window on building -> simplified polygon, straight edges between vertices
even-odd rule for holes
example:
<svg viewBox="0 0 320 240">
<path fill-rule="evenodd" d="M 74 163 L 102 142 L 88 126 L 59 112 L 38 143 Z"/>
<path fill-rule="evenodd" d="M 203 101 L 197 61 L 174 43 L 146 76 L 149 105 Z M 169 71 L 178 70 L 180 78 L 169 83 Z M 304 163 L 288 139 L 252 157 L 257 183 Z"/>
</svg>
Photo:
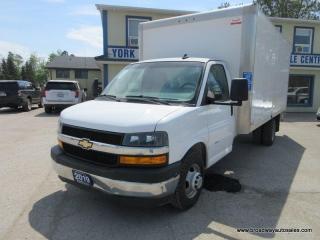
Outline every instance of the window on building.
<svg viewBox="0 0 320 240">
<path fill-rule="evenodd" d="M 58 78 L 69 79 L 70 77 L 70 70 L 66 69 L 56 69 L 56 78 Z"/>
<path fill-rule="evenodd" d="M 275 25 L 276 30 L 280 32 L 281 34 L 282 32 L 282 25 Z"/>
<path fill-rule="evenodd" d="M 212 66 L 209 73 L 208 78 L 207 84 L 208 88 L 208 95 L 209 97 L 213 97 L 217 100 L 219 100 L 224 101 L 229 100 L 229 92 L 227 78 L 224 69 L 223 65 L 221 65 L 217 64 Z"/>
<path fill-rule="evenodd" d="M 290 106 L 312 106 L 313 90 L 313 76 L 294 75 L 290 75 L 289 80 L 288 92 L 287 99 L 287 105 Z"/>
<path fill-rule="evenodd" d="M 138 47 L 138 36 L 139 24 L 143 22 L 149 21 L 152 19 L 149 17 L 127 17 L 127 45 L 130 47 Z"/>
<path fill-rule="evenodd" d="M 312 53 L 313 39 L 314 29 L 312 28 L 308 28 L 296 27 L 294 33 L 294 53 Z"/>
<path fill-rule="evenodd" d="M 75 69 L 75 78 L 78 79 L 88 79 L 88 70 L 81 69 L 77 69 L 76 71 Z"/>
</svg>

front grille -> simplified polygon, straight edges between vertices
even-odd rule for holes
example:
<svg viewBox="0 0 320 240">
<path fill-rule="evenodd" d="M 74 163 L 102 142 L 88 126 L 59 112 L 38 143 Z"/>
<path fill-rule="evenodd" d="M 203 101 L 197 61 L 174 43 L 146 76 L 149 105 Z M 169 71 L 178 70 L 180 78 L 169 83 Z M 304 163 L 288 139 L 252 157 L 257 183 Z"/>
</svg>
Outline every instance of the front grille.
<svg viewBox="0 0 320 240">
<path fill-rule="evenodd" d="M 124 134 L 118 133 L 109 132 L 92 129 L 83 128 L 67 125 L 63 125 L 62 130 L 62 134 L 79 138 L 85 138 L 89 139 L 93 141 L 110 144 L 115 145 L 121 145 L 123 140 Z"/>
<path fill-rule="evenodd" d="M 114 167 L 118 165 L 118 155 L 107 153 L 91 150 L 85 150 L 79 147 L 65 143 L 63 143 L 63 149 L 66 154 L 76 158 L 82 161 L 88 162 L 93 164 L 95 165 L 107 167 Z"/>
</svg>

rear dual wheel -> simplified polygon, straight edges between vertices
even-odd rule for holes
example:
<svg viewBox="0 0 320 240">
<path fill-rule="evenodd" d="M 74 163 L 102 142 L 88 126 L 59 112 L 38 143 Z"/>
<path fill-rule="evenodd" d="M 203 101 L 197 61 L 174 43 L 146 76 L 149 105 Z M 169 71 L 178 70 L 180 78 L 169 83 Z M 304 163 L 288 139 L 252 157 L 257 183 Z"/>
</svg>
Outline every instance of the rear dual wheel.
<svg viewBox="0 0 320 240">
<path fill-rule="evenodd" d="M 253 131 L 252 136 L 253 134 L 253 141 L 258 144 L 261 144 L 267 146 L 271 146 L 273 143 L 275 139 L 276 126 L 276 122 L 275 119 L 272 119 L 260 127 Z"/>
</svg>

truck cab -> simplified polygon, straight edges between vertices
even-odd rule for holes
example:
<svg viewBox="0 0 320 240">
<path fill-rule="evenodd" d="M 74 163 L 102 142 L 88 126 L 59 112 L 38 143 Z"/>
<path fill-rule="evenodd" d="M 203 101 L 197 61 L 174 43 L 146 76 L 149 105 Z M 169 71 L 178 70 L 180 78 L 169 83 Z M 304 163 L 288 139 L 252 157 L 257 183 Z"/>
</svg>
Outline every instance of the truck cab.
<svg viewBox="0 0 320 240">
<path fill-rule="evenodd" d="M 247 99 L 247 81 L 242 79 L 231 80 L 224 62 L 207 59 L 183 57 L 185 58 L 158 59 L 131 64 L 119 73 L 97 99 L 68 108 L 61 113 L 58 136 L 59 145 L 54 147 L 51 153 L 57 173 L 63 181 L 76 183 L 99 189 L 110 194 L 132 197 L 157 198 L 169 199 L 178 207 L 184 209 L 193 205 L 198 199 L 203 183 L 204 171 L 213 164 L 231 151 L 233 140 L 236 134 L 234 107 Z M 237 86 L 230 87 L 233 82 L 237 82 Z"/>
</svg>

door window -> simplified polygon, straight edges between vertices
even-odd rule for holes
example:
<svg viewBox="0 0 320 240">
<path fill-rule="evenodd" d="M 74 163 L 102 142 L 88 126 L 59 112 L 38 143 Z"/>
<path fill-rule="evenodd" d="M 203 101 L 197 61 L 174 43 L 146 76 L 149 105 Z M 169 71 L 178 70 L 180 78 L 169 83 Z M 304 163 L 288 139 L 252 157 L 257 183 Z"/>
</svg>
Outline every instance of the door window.
<svg viewBox="0 0 320 240">
<path fill-rule="evenodd" d="M 225 101 L 229 100 L 229 91 L 227 79 L 223 65 L 219 64 L 218 64 L 211 66 L 210 71 L 208 77 L 207 83 L 208 93 L 208 97 L 215 98 L 213 99 L 221 101 Z"/>
</svg>

